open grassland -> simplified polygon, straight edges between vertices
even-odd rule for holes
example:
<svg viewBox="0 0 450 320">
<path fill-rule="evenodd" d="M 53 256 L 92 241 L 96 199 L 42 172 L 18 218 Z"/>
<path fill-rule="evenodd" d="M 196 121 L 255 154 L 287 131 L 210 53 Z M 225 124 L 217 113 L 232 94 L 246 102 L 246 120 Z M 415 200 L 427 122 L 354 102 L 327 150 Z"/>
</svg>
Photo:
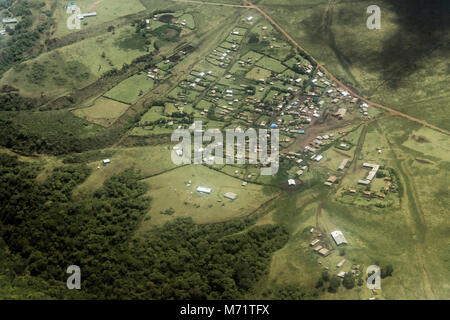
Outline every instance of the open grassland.
<svg viewBox="0 0 450 320">
<path fill-rule="evenodd" d="M 147 215 L 150 219 L 145 219 L 141 226 L 140 231 L 144 231 L 152 226 L 162 224 L 177 217 L 192 217 L 196 223 L 210 223 L 224 221 L 234 218 L 246 216 L 258 208 L 276 194 L 274 193 L 262 193 L 263 187 L 255 184 L 249 184 L 243 188 L 242 181 L 206 167 L 197 165 L 187 166 L 144 180 L 150 187 L 148 194 L 152 199 L 152 206 Z M 213 192 L 209 195 L 200 193 L 195 190 L 200 186 L 210 188 Z M 223 197 L 226 192 L 233 192 L 239 196 L 235 201 Z M 162 214 L 161 212 L 172 208 L 174 211 L 173 215 Z M 190 180 L 192 185 L 187 186 Z"/>
<path fill-rule="evenodd" d="M 443 105 L 448 105 L 449 97 L 445 92 L 449 85 L 449 79 L 447 75 L 448 37 L 448 2 L 438 1 L 421 5 L 421 1 L 402 2 L 385 0 L 376 3 L 382 10 L 381 30 L 369 30 L 366 25 L 366 21 L 369 16 L 366 12 L 367 6 L 374 4 L 369 1 L 322 1 L 300 0 L 294 2 L 285 0 L 261 0 L 257 4 L 273 18 L 302 46 L 325 66 L 328 70 L 345 83 L 356 88 L 361 94 L 375 101 L 429 122 L 446 129 L 450 128 L 445 116 Z"/>
<path fill-rule="evenodd" d="M 259 60 L 258 61 L 256 64 L 256 65 L 270 70 L 277 73 L 280 73 L 287 69 L 281 62 L 277 60 L 266 56 Z"/>
<path fill-rule="evenodd" d="M 135 147 L 125 148 L 120 147 L 105 149 L 104 152 L 112 154 L 110 157 L 111 163 L 107 165 L 103 165 L 100 159 L 89 163 L 89 167 L 93 170 L 91 174 L 84 183 L 77 187 L 76 194 L 84 194 L 93 192 L 102 186 L 104 181 L 112 176 L 121 172 L 127 168 L 132 167 L 139 171 L 142 178 L 153 176 L 176 167 L 171 160 L 171 149 L 166 145 L 160 145 L 156 146 Z"/>
<path fill-rule="evenodd" d="M 121 68 L 124 63 L 129 63 L 136 58 L 145 54 L 145 38 L 135 34 L 133 27 L 128 26 L 117 29 L 114 35 L 109 33 L 80 41 L 70 45 L 43 54 L 36 58 L 23 63 L 5 73 L 0 81 L 0 85 L 8 84 L 18 88 L 23 95 L 30 96 L 38 96 L 42 94 L 49 98 L 59 96 L 68 92 L 85 86 L 93 82 L 106 72 L 114 68 Z"/>
<path fill-rule="evenodd" d="M 246 78 L 249 79 L 255 80 L 266 79 L 270 76 L 272 72 L 269 70 L 258 67 L 256 67 L 254 68 L 246 74 Z"/>
<path fill-rule="evenodd" d="M 77 109 L 72 112 L 76 115 L 81 118 L 100 125 L 106 127 L 110 126 L 112 124 L 122 115 L 129 109 L 129 105 L 113 100 L 104 97 L 100 97 L 95 101 L 94 105 L 87 108 Z"/>
<path fill-rule="evenodd" d="M 142 73 L 133 76 L 123 81 L 113 88 L 104 94 L 106 97 L 120 101 L 125 103 L 132 104 L 141 96 L 146 93 L 153 88 L 154 84 L 154 80 L 147 77 L 146 74 Z"/>
<path fill-rule="evenodd" d="M 81 29 L 92 27 L 105 22 L 113 20 L 117 18 L 142 11 L 146 9 L 139 0 L 122 1 L 118 0 L 79 0 L 74 2 L 81 9 L 81 13 L 97 12 L 97 16 L 85 18 L 81 22 Z M 66 4 L 70 4 L 70 1 L 59 3 L 55 11 L 54 17 L 56 21 L 55 30 L 53 36 L 58 37 L 77 31 L 78 30 L 70 30 L 67 26 L 67 19 L 72 15 L 67 13 Z"/>
</svg>

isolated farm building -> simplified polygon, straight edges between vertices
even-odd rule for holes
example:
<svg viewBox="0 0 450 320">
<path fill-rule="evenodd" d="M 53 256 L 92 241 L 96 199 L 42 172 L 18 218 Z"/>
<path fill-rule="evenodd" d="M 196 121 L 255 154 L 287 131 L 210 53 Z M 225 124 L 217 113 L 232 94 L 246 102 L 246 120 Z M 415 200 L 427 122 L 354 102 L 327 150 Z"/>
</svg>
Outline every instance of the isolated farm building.
<svg viewBox="0 0 450 320">
<path fill-rule="evenodd" d="M 81 14 L 77 15 L 77 17 L 79 20 L 83 20 L 84 18 L 89 17 L 96 16 L 96 12 L 93 12 L 89 13 Z"/>
<path fill-rule="evenodd" d="M 211 194 L 211 189 L 209 188 L 199 186 L 197 189 L 197 193 L 198 192 L 206 194 Z"/>
<path fill-rule="evenodd" d="M 346 244 L 347 244 L 347 241 L 344 236 L 342 232 L 338 230 L 331 232 L 331 234 L 337 245 Z"/>
<path fill-rule="evenodd" d="M 344 169 L 347 164 L 349 160 L 350 159 L 344 159 L 341 163 L 339 167 L 338 166 L 338 171 L 340 171 L 344 170 Z"/>
<path fill-rule="evenodd" d="M 328 182 L 335 183 L 337 181 L 337 177 L 335 176 L 331 176 L 328 178 Z"/>
<path fill-rule="evenodd" d="M 393 184 L 389 182 L 385 185 L 384 189 L 385 191 L 389 191 L 392 185 Z"/>
<path fill-rule="evenodd" d="M 340 261 L 336 266 L 337 268 L 341 268 L 345 262 L 347 260 L 344 259 Z"/>
<path fill-rule="evenodd" d="M 235 200 L 238 196 L 237 194 L 231 192 L 227 192 L 224 196 L 226 197 L 224 198 L 227 198 L 231 200 Z"/>
<path fill-rule="evenodd" d="M 329 250 L 327 248 L 323 248 L 321 249 L 317 252 L 323 256 L 327 256 L 329 254 Z"/>
<path fill-rule="evenodd" d="M 4 18 L 2 21 L 2 23 L 6 24 L 17 23 L 17 19 L 15 18 Z"/>
<path fill-rule="evenodd" d="M 109 159 L 106 159 L 102 160 L 102 161 L 104 165 L 112 163 L 111 162 L 111 160 Z"/>
<path fill-rule="evenodd" d="M 288 182 L 289 186 L 296 185 L 296 184 L 294 179 L 289 179 Z"/>
<path fill-rule="evenodd" d="M 341 278 L 344 278 L 346 274 L 346 272 L 344 271 L 342 271 L 338 273 L 337 276 Z"/>
</svg>

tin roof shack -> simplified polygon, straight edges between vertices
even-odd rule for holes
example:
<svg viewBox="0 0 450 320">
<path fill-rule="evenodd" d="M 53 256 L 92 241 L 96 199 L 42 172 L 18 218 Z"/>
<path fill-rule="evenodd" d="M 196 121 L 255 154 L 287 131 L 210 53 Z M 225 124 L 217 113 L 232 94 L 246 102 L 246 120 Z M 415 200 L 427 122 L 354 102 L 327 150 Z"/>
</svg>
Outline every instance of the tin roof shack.
<svg viewBox="0 0 450 320">
<path fill-rule="evenodd" d="M 322 255 L 323 256 L 327 256 L 330 252 L 327 248 L 323 248 L 319 250 L 318 253 Z"/>
<path fill-rule="evenodd" d="M 227 192 L 224 196 L 224 197 L 229 199 L 232 200 L 233 200 L 237 199 L 238 195 L 234 193 L 230 192 Z"/>
<path fill-rule="evenodd" d="M 337 276 L 341 278 L 344 278 L 346 274 L 346 272 L 344 271 L 342 271 L 338 273 Z"/>
<path fill-rule="evenodd" d="M 336 117 L 340 120 L 341 120 L 345 117 L 347 110 L 344 108 L 339 108 L 337 112 L 333 115 Z"/>
<path fill-rule="evenodd" d="M 338 246 L 342 244 L 347 244 L 347 241 L 342 232 L 338 230 L 331 232 L 331 234 L 334 240 Z"/>
<path fill-rule="evenodd" d="M 338 171 L 340 171 L 344 170 L 344 169 L 347 164 L 349 160 L 350 159 L 344 159 L 341 163 L 339 167 L 338 166 Z"/>
<path fill-rule="evenodd" d="M 345 259 L 341 260 L 336 266 L 336 268 L 341 268 L 346 261 Z"/>
<path fill-rule="evenodd" d="M 211 194 L 211 189 L 209 188 L 199 186 L 197 189 L 197 192 L 207 194 Z"/>
<path fill-rule="evenodd" d="M 337 180 L 337 177 L 335 176 L 330 176 L 325 184 L 326 185 L 331 187 Z"/>
</svg>

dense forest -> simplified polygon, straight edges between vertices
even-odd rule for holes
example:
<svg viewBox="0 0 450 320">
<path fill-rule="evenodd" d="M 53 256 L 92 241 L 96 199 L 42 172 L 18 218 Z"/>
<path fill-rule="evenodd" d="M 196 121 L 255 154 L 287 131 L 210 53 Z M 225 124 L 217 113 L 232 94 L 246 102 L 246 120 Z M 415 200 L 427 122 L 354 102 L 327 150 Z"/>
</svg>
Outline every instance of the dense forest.
<svg viewBox="0 0 450 320">
<path fill-rule="evenodd" d="M 64 127 L 62 121 L 58 124 L 58 119 L 54 119 L 55 122 L 51 128 L 49 135 L 44 128 L 39 134 L 30 130 L 37 130 L 29 126 L 19 125 L 11 118 L 18 114 L 4 114 L 0 116 L 0 145 L 25 154 L 32 154 L 36 153 L 56 155 L 64 155 L 72 153 L 79 153 L 84 151 L 98 149 L 110 145 L 119 139 L 123 131 L 129 128 L 126 124 L 124 127 L 117 127 L 101 130 L 94 135 L 83 137 Z M 78 119 L 74 118 L 74 125 Z"/>
<path fill-rule="evenodd" d="M 0 232 L 1 238 L 0 255 L 5 256 L 5 262 L 0 269 L 0 276 L 7 275 L 11 280 L 27 277 L 32 280 L 29 285 L 51 298 L 142 299 L 229 299 L 242 297 L 249 293 L 258 280 L 267 272 L 272 253 L 287 243 L 288 233 L 280 226 L 264 226 L 252 227 L 254 220 L 247 218 L 219 224 L 197 225 L 190 219 L 179 219 L 160 227 L 151 229 L 143 237 L 135 237 L 134 232 L 152 201 L 144 196 L 147 186 L 140 182 L 136 171 L 128 169 L 106 181 L 103 187 L 89 197 L 74 198 L 72 190 L 89 176 L 91 170 L 83 165 L 67 165 L 57 168 L 40 184 L 36 183 L 36 178 L 41 169 L 31 162 L 20 162 L 16 156 L 0 154 Z M 82 291 L 72 291 L 65 288 L 66 268 L 74 264 L 80 266 L 82 274 Z"/>
</svg>

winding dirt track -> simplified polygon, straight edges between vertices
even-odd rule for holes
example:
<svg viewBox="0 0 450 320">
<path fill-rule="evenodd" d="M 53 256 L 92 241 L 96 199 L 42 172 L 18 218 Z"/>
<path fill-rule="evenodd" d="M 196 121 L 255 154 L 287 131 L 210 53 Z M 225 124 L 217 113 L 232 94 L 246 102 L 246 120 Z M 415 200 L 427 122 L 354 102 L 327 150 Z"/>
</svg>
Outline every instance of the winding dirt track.
<svg viewBox="0 0 450 320">
<path fill-rule="evenodd" d="M 247 0 L 243 0 L 246 8 L 252 8 L 256 10 L 260 13 L 275 27 L 296 47 L 301 51 L 305 53 L 317 64 L 318 68 L 328 75 L 328 77 L 338 84 L 340 87 L 347 91 L 352 95 L 367 103 L 368 105 L 376 107 L 384 110 L 389 112 L 393 115 L 397 115 L 418 123 L 445 134 L 450 134 L 448 130 L 438 127 L 429 123 L 424 120 L 420 119 L 414 117 L 396 110 L 377 103 L 371 101 L 363 97 L 342 83 L 306 50 L 295 41 L 278 23 L 265 12 L 260 8 Z"/>
</svg>

